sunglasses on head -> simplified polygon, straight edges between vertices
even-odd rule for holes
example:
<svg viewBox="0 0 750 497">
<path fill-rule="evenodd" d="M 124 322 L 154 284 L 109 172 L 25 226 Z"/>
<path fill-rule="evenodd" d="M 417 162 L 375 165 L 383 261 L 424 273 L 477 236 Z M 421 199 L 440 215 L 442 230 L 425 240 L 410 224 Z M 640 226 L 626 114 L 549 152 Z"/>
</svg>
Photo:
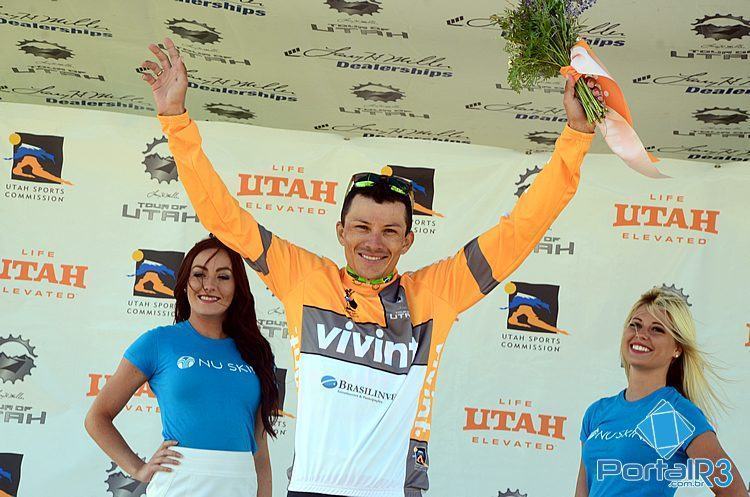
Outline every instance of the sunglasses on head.
<svg viewBox="0 0 750 497">
<path fill-rule="evenodd" d="M 371 188 L 378 184 L 384 184 L 392 191 L 400 195 L 406 196 L 409 200 L 413 208 L 414 205 L 414 189 L 411 181 L 407 179 L 397 176 L 380 174 L 368 172 L 354 174 L 351 179 L 347 190 L 347 194 L 354 188 Z"/>
</svg>

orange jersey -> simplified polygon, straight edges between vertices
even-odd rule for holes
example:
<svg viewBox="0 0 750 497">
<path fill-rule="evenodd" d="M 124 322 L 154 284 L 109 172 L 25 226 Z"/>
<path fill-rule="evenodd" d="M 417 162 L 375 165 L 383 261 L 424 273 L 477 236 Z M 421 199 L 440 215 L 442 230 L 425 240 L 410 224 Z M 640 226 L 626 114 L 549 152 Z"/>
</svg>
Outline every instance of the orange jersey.
<svg viewBox="0 0 750 497">
<path fill-rule="evenodd" d="M 551 159 L 517 203 L 512 212 L 491 229 L 470 241 L 456 255 L 416 271 L 405 273 L 378 287 L 358 283 L 336 264 L 280 238 L 258 223 L 230 194 L 202 150 L 198 128 L 188 115 L 159 117 L 179 170 L 179 176 L 203 225 L 228 246 L 240 253 L 285 307 L 292 349 L 298 398 L 295 456 L 289 490 L 360 497 L 415 497 L 428 488 L 428 461 L 427 449 L 437 374 L 444 343 L 457 316 L 485 296 L 521 264 L 574 194 L 579 181 L 580 166 L 593 136 L 564 128 Z"/>
</svg>

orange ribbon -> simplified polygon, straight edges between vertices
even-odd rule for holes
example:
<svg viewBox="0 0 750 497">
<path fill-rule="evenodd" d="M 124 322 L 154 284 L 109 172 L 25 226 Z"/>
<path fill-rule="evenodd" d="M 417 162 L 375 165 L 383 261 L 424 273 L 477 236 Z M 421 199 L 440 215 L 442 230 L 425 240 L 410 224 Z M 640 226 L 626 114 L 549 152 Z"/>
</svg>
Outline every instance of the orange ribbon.
<svg viewBox="0 0 750 497">
<path fill-rule="evenodd" d="M 569 66 L 564 66 L 560 68 L 560 74 L 564 76 L 563 77 L 567 78 L 567 76 L 572 76 L 576 82 L 583 76 L 575 70 L 572 66 L 568 65 Z"/>
</svg>

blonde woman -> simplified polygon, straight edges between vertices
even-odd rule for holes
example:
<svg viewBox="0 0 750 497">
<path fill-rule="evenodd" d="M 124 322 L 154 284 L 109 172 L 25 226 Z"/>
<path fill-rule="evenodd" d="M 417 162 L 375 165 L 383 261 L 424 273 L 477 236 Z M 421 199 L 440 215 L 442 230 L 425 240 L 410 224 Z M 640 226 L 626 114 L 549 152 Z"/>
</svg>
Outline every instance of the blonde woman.
<svg viewBox="0 0 750 497">
<path fill-rule="evenodd" d="M 621 343 L 621 357 L 628 381 L 627 388 L 615 396 L 603 398 L 592 404 L 585 413 L 581 429 L 582 455 L 575 497 L 672 496 L 678 488 L 708 481 L 714 494 L 721 496 L 747 497 L 743 481 L 734 464 L 721 446 L 709 418 L 722 403 L 705 377 L 714 372 L 697 346 L 695 325 L 685 300 L 670 290 L 655 288 L 642 295 L 632 308 L 626 321 Z"/>
</svg>

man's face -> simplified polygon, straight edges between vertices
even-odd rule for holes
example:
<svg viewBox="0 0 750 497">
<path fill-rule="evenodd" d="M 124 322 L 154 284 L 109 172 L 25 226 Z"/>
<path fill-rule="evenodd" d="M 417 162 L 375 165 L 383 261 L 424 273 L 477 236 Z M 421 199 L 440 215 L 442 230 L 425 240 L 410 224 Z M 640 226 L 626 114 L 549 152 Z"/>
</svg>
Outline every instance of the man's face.
<svg viewBox="0 0 750 497">
<path fill-rule="evenodd" d="M 406 206 L 399 202 L 388 202 L 380 204 L 361 195 L 355 195 L 343 223 L 337 223 L 337 234 L 339 241 L 344 248 L 347 264 L 359 275 L 368 279 L 376 279 L 389 275 L 394 271 L 400 256 L 406 253 L 412 245 L 414 238 L 413 232 L 406 233 Z"/>
</svg>

